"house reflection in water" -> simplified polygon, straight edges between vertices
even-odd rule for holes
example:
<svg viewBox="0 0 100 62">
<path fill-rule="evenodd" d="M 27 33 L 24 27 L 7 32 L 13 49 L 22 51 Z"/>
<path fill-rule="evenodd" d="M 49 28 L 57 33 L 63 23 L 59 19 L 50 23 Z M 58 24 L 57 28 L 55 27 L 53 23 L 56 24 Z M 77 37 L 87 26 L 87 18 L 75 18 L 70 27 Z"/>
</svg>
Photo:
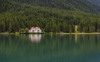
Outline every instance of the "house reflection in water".
<svg viewBox="0 0 100 62">
<path fill-rule="evenodd" d="M 40 34 L 30 34 L 29 36 L 29 40 L 33 43 L 39 43 L 41 39 L 42 35 Z"/>
</svg>

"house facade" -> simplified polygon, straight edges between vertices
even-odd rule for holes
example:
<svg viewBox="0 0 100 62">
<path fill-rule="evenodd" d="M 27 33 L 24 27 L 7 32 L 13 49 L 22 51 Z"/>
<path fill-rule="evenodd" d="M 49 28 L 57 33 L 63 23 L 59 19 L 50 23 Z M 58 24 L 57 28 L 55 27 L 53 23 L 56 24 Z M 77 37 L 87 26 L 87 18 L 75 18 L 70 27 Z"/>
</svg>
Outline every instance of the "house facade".
<svg viewBox="0 0 100 62">
<path fill-rule="evenodd" d="M 42 32 L 40 28 L 41 27 L 31 27 L 29 31 L 30 33 L 34 32 L 35 33 L 41 33 Z"/>
</svg>

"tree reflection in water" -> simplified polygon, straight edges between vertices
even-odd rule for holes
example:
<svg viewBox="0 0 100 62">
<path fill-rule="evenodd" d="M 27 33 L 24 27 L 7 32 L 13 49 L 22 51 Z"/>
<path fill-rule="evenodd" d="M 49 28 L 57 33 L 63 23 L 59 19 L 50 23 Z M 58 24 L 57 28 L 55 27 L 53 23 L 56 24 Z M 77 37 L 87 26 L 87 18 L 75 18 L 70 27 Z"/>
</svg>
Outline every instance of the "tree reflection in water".
<svg viewBox="0 0 100 62">
<path fill-rule="evenodd" d="M 40 34 L 30 34 L 29 36 L 29 40 L 33 43 L 39 43 L 41 39 L 42 35 Z"/>
<path fill-rule="evenodd" d="M 42 34 L 44 35 L 36 34 L 32 34 L 28 35 L 26 34 L 23 34 L 19 35 L 0 35 L 0 62 L 100 62 L 100 35 L 94 35 L 94 34 L 89 35 L 85 34 L 87 35 L 82 35 L 76 34 L 77 35 L 69 34 L 71 35 L 62 34 L 64 35 L 55 34 L 49 35 L 51 34 Z M 39 44 L 36 44 L 37 43 Z"/>
</svg>

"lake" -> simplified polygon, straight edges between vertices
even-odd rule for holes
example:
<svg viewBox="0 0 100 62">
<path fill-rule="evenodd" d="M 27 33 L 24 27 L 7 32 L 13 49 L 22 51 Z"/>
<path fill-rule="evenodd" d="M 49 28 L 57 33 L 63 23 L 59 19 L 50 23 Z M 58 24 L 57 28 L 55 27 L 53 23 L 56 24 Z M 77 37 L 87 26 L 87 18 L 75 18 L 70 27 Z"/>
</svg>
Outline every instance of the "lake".
<svg viewBox="0 0 100 62">
<path fill-rule="evenodd" d="M 2 34 L 1 36 L 0 34 L 0 62 L 100 62 L 100 35 L 93 35 L 95 34 L 87 35 L 72 35 L 56 34 L 41 34 L 43 35 L 39 34 L 35 34 L 25 35 L 26 34 L 18 35 L 7 35 Z"/>
</svg>

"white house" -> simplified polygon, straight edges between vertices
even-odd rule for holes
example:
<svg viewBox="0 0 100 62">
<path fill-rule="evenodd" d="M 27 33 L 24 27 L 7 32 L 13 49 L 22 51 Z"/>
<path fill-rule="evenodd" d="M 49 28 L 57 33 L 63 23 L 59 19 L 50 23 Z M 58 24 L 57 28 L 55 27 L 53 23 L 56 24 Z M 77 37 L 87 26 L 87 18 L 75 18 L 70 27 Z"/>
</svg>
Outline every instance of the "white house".
<svg viewBox="0 0 100 62">
<path fill-rule="evenodd" d="M 42 32 L 40 28 L 41 27 L 31 27 L 29 31 L 31 33 L 32 32 L 37 33 L 41 33 Z"/>
</svg>

